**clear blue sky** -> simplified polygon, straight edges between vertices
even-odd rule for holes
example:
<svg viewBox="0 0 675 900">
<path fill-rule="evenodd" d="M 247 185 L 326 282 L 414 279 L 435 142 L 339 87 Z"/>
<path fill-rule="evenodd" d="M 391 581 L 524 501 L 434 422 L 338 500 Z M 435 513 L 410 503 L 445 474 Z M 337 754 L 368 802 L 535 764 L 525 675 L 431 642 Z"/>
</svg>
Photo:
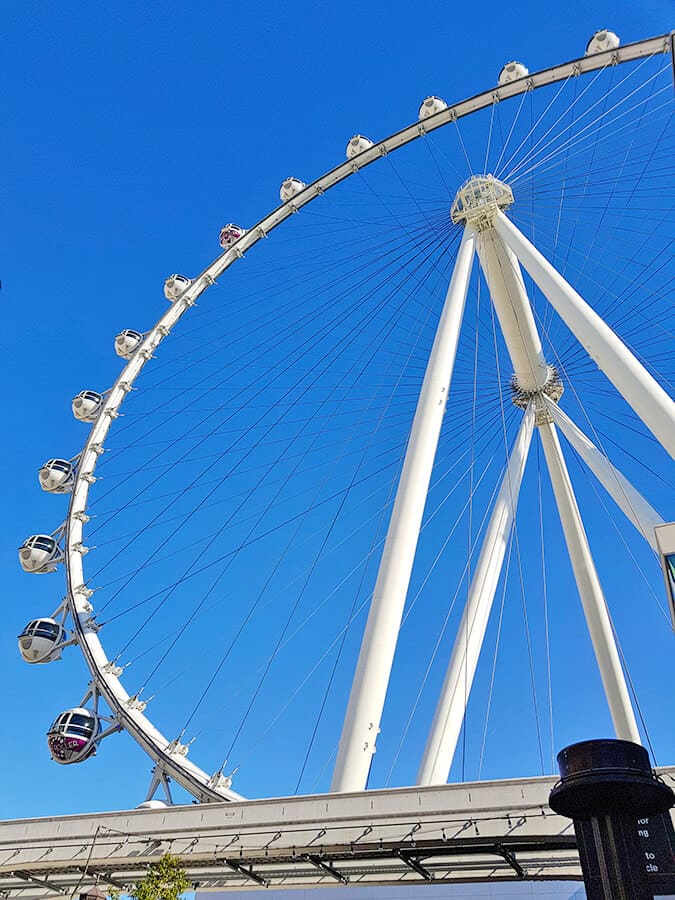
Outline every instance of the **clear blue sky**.
<svg viewBox="0 0 675 900">
<path fill-rule="evenodd" d="M 293 173 L 308 181 L 343 158 L 345 141 L 358 130 L 378 139 L 413 120 L 420 101 L 431 93 L 459 100 L 489 86 L 506 60 L 523 59 L 532 71 L 581 54 L 592 31 L 611 26 L 626 43 L 671 28 L 673 4 L 664 0 L 646 3 L 610 2 L 444 4 L 427 0 L 329 4 L 296 0 L 244 3 L 37 3 L 28 1 L 5 10 L 0 72 L 3 110 L 0 267 L 5 324 L 1 340 L 5 363 L 5 511 L 0 528 L 0 558 L 5 596 L 0 669 L 4 705 L 3 818 L 44 815 L 133 806 L 144 797 L 150 764 L 129 738 L 119 737 L 105 746 L 96 762 L 61 768 L 49 759 L 43 735 L 58 710 L 77 704 L 85 685 L 85 668 L 72 650 L 59 665 L 29 667 L 20 660 L 14 639 L 27 620 L 56 607 L 63 589 L 63 576 L 28 577 L 19 568 L 15 549 L 27 534 L 56 527 L 63 503 L 40 492 L 35 471 L 47 457 L 74 455 L 85 432 L 70 416 L 70 398 L 82 388 L 107 386 L 118 370 L 111 339 L 123 327 L 147 328 L 163 309 L 162 281 L 172 271 L 198 272 L 215 255 L 217 229 L 228 220 L 250 224 L 276 205 L 280 180 Z"/>
</svg>

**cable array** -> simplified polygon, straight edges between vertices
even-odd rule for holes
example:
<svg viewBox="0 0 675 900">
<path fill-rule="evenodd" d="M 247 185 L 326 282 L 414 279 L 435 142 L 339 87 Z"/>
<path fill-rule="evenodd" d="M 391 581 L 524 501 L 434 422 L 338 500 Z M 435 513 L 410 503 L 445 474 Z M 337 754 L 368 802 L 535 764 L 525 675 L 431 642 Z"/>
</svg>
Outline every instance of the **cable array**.
<svg viewBox="0 0 675 900">
<path fill-rule="evenodd" d="M 97 622 L 109 656 L 120 665 L 163 729 L 202 744 L 213 768 L 237 773 L 237 788 L 250 794 L 326 786 L 416 402 L 461 236 L 448 217 L 454 193 L 468 174 L 492 172 L 512 185 L 516 201 L 509 214 L 666 388 L 673 388 L 672 222 L 674 138 L 669 59 L 648 57 L 615 71 L 612 67 L 523 94 L 431 133 L 331 189 L 224 274 L 177 326 L 138 380 L 112 429 L 91 492 L 87 570 Z M 522 414 L 511 402 L 510 363 L 484 283 L 476 269 L 472 277 L 455 368 L 371 783 L 411 783 L 491 508 Z M 559 661 L 569 640 L 571 582 L 536 440 L 538 462 L 527 469 L 487 642 L 467 708 L 456 772 L 462 779 L 497 774 L 511 707 L 517 708 L 521 734 L 508 737 L 526 772 L 550 770 L 555 747 L 554 711 L 570 701 Z M 675 500 L 666 458 L 526 276 L 546 356 L 557 368 L 566 390 L 561 404 L 647 496 L 657 482 Z M 614 593 L 622 578 L 644 585 L 650 602 L 660 603 L 652 561 L 587 485 L 576 481 L 585 498 L 592 540 L 611 539 L 622 564 L 608 578 Z M 617 635 L 626 627 L 625 598 L 618 597 Z M 259 781 L 264 759 L 270 763 L 269 788 Z M 631 648 L 622 641 L 625 665 L 632 672 Z M 653 711 L 640 707 L 645 732 Z M 579 657 L 593 667 L 585 644 Z"/>
</svg>

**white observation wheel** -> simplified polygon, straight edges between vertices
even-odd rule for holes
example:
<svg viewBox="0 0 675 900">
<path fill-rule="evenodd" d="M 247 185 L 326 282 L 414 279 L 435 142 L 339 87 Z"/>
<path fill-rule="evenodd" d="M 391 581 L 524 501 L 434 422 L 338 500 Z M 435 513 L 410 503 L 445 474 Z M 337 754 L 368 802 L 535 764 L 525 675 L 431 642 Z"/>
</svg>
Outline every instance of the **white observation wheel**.
<svg viewBox="0 0 675 900">
<path fill-rule="evenodd" d="M 164 286 L 169 308 L 147 333 L 126 329 L 115 338 L 115 351 L 126 362 L 111 388 L 103 392 L 84 390 L 73 400 L 73 415 L 92 426 L 82 452 L 72 460 L 52 459 L 41 468 L 40 481 L 46 491 L 71 494 L 65 525 L 50 535 L 33 535 L 20 550 L 26 571 L 46 572 L 65 562 L 68 598 L 50 619 L 33 620 L 23 634 L 22 654 L 32 663 L 56 659 L 67 642 L 79 644 L 93 678 L 86 702 L 59 717 L 52 728 L 65 763 L 90 757 L 101 737 L 124 728 L 150 756 L 156 767 L 151 791 L 171 778 L 200 801 L 238 798 L 222 765 L 208 774 L 188 759 L 188 739 L 181 731 L 165 737 L 146 714 L 147 699 L 123 686 L 125 659 L 110 658 L 103 646 L 95 585 L 87 575 L 90 492 L 121 409 L 139 377 L 182 318 L 234 263 L 297 212 L 373 164 L 443 128 L 458 129 L 460 144 L 466 155 L 458 123 L 488 112 L 495 158 L 512 178 L 495 177 L 487 168 L 470 171 L 462 184 L 449 169 L 446 178 L 454 184 L 453 203 L 445 202 L 447 227 L 461 235 L 444 306 L 423 381 L 396 495 L 386 540 L 379 543 L 382 557 L 333 777 L 332 790 L 360 790 L 366 787 L 408 591 L 438 440 L 443 423 L 473 267 L 481 266 L 513 373 L 513 402 L 522 414 L 516 438 L 506 450 L 509 460 L 485 522 L 484 553 L 478 546 L 466 608 L 450 663 L 419 773 L 420 783 L 445 782 L 459 738 L 468 698 L 513 527 L 519 488 L 536 428 L 540 435 L 576 580 L 616 731 L 622 738 L 641 739 L 603 594 L 558 439 L 560 430 L 619 507 L 651 546 L 655 546 L 654 529 L 665 521 L 607 458 L 596 437 L 572 421 L 558 404 L 567 385 L 558 361 L 544 353 L 541 332 L 547 322 L 531 311 L 529 278 L 657 441 L 673 455 L 675 448 L 673 405 L 648 358 L 639 360 L 548 259 L 515 223 L 520 189 L 530 170 L 550 171 L 558 140 L 572 157 L 597 130 L 590 98 L 577 121 L 575 104 L 589 80 L 609 78 L 619 64 L 635 67 L 654 59 L 665 72 L 674 51 L 670 34 L 623 46 L 606 30 L 593 38 L 584 57 L 532 74 L 520 63 L 507 63 L 495 88 L 453 104 L 432 96 L 423 102 L 416 122 L 376 143 L 358 134 L 347 144 L 347 160 L 307 185 L 293 177 L 281 184 L 281 204 L 247 231 L 231 223 L 220 231 L 221 254 L 194 279 L 172 274 Z M 617 97 L 608 89 L 602 115 L 615 114 L 617 132 L 652 105 L 657 110 L 673 98 L 654 100 L 662 86 L 650 68 L 651 86 L 641 95 L 639 74 Z M 575 91 L 575 102 L 559 111 L 556 92 L 537 120 L 533 113 L 527 141 L 511 137 L 526 98 L 557 86 Z M 517 108 L 498 155 L 494 110 L 507 100 Z M 648 153 L 636 153 L 636 165 L 649 166 Z M 111 710 L 107 717 L 97 712 L 100 697 Z M 548 207 L 540 215 L 560 216 L 560 211 Z M 73 626 L 71 635 L 64 624 L 69 615 Z M 618 166 L 632 165 L 627 154 Z M 635 133 L 625 139 L 633 149 Z"/>
</svg>

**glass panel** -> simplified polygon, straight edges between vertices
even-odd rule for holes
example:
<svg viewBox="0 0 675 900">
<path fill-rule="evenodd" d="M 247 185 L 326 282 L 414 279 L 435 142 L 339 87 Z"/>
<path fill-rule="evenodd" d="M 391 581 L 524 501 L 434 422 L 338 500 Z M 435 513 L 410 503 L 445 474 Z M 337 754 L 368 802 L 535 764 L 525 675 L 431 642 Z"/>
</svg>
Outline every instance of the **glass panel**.
<svg viewBox="0 0 675 900">
<path fill-rule="evenodd" d="M 78 726 L 83 727 L 90 732 L 93 730 L 94 721 L 92 717 L 81 714 L 72 714 L 70 722 L 71 726 Z"/>
<path fill-rule="evenodd" d="M 70 735 L 83 737 L 88 739 L 93 733 L 94 728 L 70 724 L 67 731 Z"/>
<path fill-rule="evenodd" d="M 672 580 L 675 582 L 675 553 L 665 555 L 665 559 L 668 571 Z"/>
<path fill-rule="evenodd" d="M 60 631 L 60 625 L 54 623 L 41 622 L 43 623 L 37 623 L 33 633 L 37 636 L 57 639 L 59 635 Z"/>
<path fill-rule="evenodd" d="M 32 543 L 32 547 L 36 549 L 40 549 L 50 551 L 54 548 L 55 542 L 52 538 L 38 538 Z"/>
</svg>

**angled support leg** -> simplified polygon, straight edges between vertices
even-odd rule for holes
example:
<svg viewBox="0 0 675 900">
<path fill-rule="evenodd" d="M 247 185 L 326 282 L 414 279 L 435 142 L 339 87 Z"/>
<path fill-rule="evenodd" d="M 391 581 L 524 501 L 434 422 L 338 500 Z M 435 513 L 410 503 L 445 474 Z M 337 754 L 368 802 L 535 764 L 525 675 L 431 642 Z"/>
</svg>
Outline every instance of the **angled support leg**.
<svg viewBox="0 0 675 900">
<path fill-rule="evenodd" d="M 171 793 L 170 782 L 165 772 L 159 766 L 155 766 L 152 771 L 152 779 L 147 794 L 145 798 L 145 802 L 153 800 L 158 789 L 162 787 L 167 805 L 173 805 L 173 802 Z"/>
<path fill-rule="evenodd" d="M 540 425 L 540 434 L 568 551 L 600 673 L 617 737 L 637 743 L 641 741 L 612 628 L 610 616 L 591 553 L 588 541 L 554 424 L 547 423 Z"/>
<path fill-rule="evenodd" d="M 500 211 L 495 215 L 494 228 L 532 277 L 553 307 L 607 377 L 671 456 L 675 458 L 675 403 L 647 371 L 615 333 L 566 281 L 563 277 L 505 215 Z"/>
<path fill-rule="evenodd" d="M 475 232 L 470 228 L 465 228 L 419 397 L 363 638 L 340 741 L 331 787 L 332 792 L 359 791 L 365 789 L 380 723 L 419 535 L 436 450 L 449 390 L 474 254 Z"/>
<path fill-rule="evenodd" d="M 417 779 L 419 785 L 442 784 L 447 782 L 485 635 L 490 614 L 503 563 L 509 535 L 515 515 L 520 487 L 533 432 L 535 415 L 532 402 L 525 413 L 485 534 L 478 562 L 444 682 Z"/>
<path fill-rule="evenodd" d="M 545 398 L 546 405 L 551 417 L 573 447 L 619 507 L 654 550 L 658 552 L 654 529 L 658 526 L 664 524 L 664 520 L 611 462 L 606 457 L 577 425 L 555 404 Z"/>
</svg>

